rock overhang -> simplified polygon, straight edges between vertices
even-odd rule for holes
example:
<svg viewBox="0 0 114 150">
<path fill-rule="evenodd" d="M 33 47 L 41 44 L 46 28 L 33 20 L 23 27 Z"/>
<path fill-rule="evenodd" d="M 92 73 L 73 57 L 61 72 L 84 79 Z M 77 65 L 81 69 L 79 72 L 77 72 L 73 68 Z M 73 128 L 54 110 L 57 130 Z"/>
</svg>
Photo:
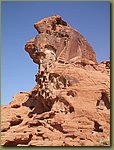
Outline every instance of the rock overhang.
<svg viewBox="0 0 114 150">
<path fill-rule="evenodd" d="M 25 45 L 25 49 L 29 54 L 32 58 L 34 62 L 40 64 L 40 60 L 39 62 L 40 57 L 44 52 L 45 54 L 45 50 L 48 49 L 51 51 L 54 51 L 55 54 L 58 62 L 69 63 L 74 62 L 82 62 L 80 61 L 92 63 L 97 63 L 95 53 L 93 49 L 89 43 L 87 41 L 79 32 L 75 30 L 64 21 L 61 17 L 57 15 L 58 16 L 53 16 L 46 18 L 45 18 L 38 22 L 34 24 L 35 29 L 40 33 L 36 36 L 36 37 L 26 43 L 28 44 Z"/>
</svg>

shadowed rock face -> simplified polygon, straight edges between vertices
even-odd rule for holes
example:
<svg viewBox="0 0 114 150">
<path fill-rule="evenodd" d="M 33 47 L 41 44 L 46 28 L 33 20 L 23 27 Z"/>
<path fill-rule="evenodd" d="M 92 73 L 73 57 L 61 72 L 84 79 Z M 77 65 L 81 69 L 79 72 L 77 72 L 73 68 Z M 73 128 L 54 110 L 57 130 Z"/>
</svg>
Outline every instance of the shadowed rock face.
<svg viewBox="0 0 114 150">
<path fill-rule="evenodd" d="M 67 63 L 71 62 L 84 61 L 84 62 L 88 61 L 92 63 L 92 62 L 96 63 L 96 60 L 95 53 L 90 45 L 86 40 L 80 33 L 75 30 L 70 26 L 59 16 L 51 16 L 53 17 L 46 18 L 36 23 L 34 26 L 39 33 L 36 37 L 28 42 L 27 43 L 25 47 L 25 49 L 30 55 L 35 63 L 40 63 L 40 57 L 45 57 L 45 51 L 47 50 L 53 53 L 54 53 L 56 60 L 59 60 L 57 61 Z"/>
<path fill-rule="evenodd" d="M 40 21 L 34 25 L 39 33 L 36 37 L 31 40 L 25 45 L 25 49 L 29 54 L 33 61 L 39 65 L 39 69 L 37 74 L 35 75 L 36 79 L 36 85 L 31 91 L 27 92 L 21 92 L 15 95 L 13 99 L 8 106 L 2 106 L 1 117 L 1 145 L 6 146 L 110 146 L 110 61 L 103 62 L 99 64 L 96 61 L 95 54 L 92 48 L 84 38 L 81 34 L 76 31 L 71 27 L 59 16 L 53 16 L 48 18 L 47 18 Z"/>
</svg>

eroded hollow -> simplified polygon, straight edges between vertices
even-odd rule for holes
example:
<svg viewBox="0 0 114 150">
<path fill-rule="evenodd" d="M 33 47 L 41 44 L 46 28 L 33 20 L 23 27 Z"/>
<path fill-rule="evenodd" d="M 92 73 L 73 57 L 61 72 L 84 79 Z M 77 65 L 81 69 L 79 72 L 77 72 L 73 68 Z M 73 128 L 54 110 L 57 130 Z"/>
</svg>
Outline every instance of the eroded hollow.
<svg viewBox="0 0 114 150">
<path fill-rule="evenodd" d="M 13 118 L 10 122 L 10 126 L 15 126 L 20 124 L 20 123 L 24 120 L 18 117 Z"/>
<path fill-rule="evenodd" d="M 29 137 L 25 138 L 19 138 L 14 140 L 16 141 L 12 141 L 8 140 L 7 141 L 3 146 L 12 146 L 10 147 L 17 146 L 19 144 L 26 144 L 26 145 L 30 142 L 33 135 L 31 134 L 30 133 Z"/>
<path fill-rule="evenodd" d="M 102 129 L 100 124 L 96 121 L 94 121 L 94 131 L 99 132 L 103 132 L 103 129 Z"/>
<path fill-rule="evenodd" d="M 110 109 L 110 104 L 108 96 L 106 92 L 102 92 L 102 97 L 101 98 L 104 102 L 105 105 L 107 109 Z"/>
<path fill-rule="evenodd" d="M 103 109 L 105 107 L 108 109 L 110 109 L 110 103 L 108 95 L 106 92 L 101 92 L 101 98 L 98 100 L 97 101 L 96 106 Z"/>
<path fill-rule="evenodd" d="M 61 132 L 65 134 L 69 132 L 64 131 L 63 126 L 62 128 L 61 124 L 54 124 L 56 125 L 51 125 L 52 127 Z"/>
<path fill-rule="evenodd" d="M 77 95 L 78 94 L 74 91 L 72 90 L 68 90 L 70 91 L 67 91 L 67 96 L 69 96 L 76 97 Z"/>
<path fill-rule="evenodd" d="M 20 105 L 19 104 L 15 104 L 10 107 L 12 108 L 20 108 Z"/>
<path fill-rule="evenodd" d="M 35 95 L 32 96 L 34 97 L 30 97 L 27 101 L 23 103 L 23 105 L 30 108 L 31 110 L 31 112 L 29 112 L 28 117 L 31 118 L 33 117 L 33 114 L 41 114 L 43 113 L 53 111 L 51 110 L 56 111 L 61 113 L 65 113 L 65 114 L 74 112 L 74 108 L 65 98 L 61 96 L 57 96 L 54 98 L 50 97 L 46 99 L 42 96 L 41 95 L 35 98 Z M 18 119 L 20 119 L 19 117 Z"/>
</svg>

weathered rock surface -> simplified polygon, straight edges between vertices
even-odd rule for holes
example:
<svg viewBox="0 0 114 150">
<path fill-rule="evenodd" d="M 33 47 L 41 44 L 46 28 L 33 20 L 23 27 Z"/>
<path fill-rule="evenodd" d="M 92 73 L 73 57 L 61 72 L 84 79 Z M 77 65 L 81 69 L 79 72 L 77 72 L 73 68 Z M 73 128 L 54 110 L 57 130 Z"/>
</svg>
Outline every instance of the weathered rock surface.
<svg viewBox="0 0 114 150">
<path fill-rule="evenodd" d="M 15 95 L 11 103 L 7 106 L 2 106 L 1 117 L 2 117 L 1 124 L 1 145 L 6 146 L 110 146 L 110 62 L 108 61 L 98 64 L 96 60 L 95 54 L 92 48 L 81 34 L 76 31 L 71 27 L 59 16 L 53 16 L 42 20 L 34 25 L 39 33 L 36 37 L 31 40 L 25 45 L 25 49 L 29 54 L 33 61 L 39 65 L 39 69 L 36 78 L 37 85 L 29 92 L 20 92 L 19 94 Z"/>
<path fill-rule="evenodd" d="M 34 25 L 36 29 L 40 34 L 39 34 L 34 38 L 27 43 L 25 47 L 26 50 L 30 55 L 33 59 L 34 62 L 39 63 L 41 63 L 38 61 L 41 61 L 39 57 L 45 57 L 45 54 L 50 52 L 49 51 L 50 49 L 52 54 L 50 54 L 53 59 L 57 59 L 58 61 L 67 63 L 69 62 L 84 61 L 84 62 L 88 61 L 92 63 L 92 62 L 96 62 L 95 52 L 94 52 L 92 47 L 90 46 L 86 40 L 79 32 L 75 30 L 71 27 L 64 21 L 62 19 L 60 16 L 51 16 L 53 17 L 46 18 L 40 21 Z"/>
</svg>

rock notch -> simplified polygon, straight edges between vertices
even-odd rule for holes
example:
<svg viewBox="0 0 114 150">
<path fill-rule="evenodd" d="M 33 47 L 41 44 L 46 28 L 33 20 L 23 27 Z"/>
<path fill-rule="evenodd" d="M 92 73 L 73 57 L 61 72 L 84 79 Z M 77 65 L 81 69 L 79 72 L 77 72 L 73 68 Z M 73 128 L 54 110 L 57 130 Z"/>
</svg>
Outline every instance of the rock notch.
<svg viewBox="0 0 114 150">
<path fill-rule="evenodd" d="M 19 94 L 15 95 L 11 103 L 7 106 L 2 106 L 1 141 L 1 145 L 6 146 L 110 146 L 110 61 L 101 62 L 100 64 L 97 63 L 95 53 L 93 49 L 84 37 L 70 26 L 59 16 L 51 16 L 53 17 L 46 18 L 40 21 L 34 25 L 35 29 L 39 32 L 37 36 L 26 43 L 25 49 L 29 54 L 33 61 L 39 65 L 38 73 L 35 75 L 36 79 L 36 85 L 31 91 L 27 92 L 20 92 Z"/>
</svg>

